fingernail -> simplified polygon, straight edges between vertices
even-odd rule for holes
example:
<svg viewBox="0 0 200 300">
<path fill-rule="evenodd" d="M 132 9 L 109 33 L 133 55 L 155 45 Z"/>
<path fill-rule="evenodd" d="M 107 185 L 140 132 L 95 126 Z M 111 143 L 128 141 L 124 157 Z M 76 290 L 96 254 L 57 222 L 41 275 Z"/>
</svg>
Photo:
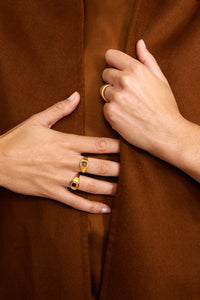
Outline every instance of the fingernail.
<svg viewBox="0 0 200 300">
<path fill-rule="evenodd" d="M 143 39 L 141 39 L 141 42 L 144 48 L 147 48 L 145 43 Z"/>
<path fill-rule="evenodd" d="M 68 96 L 68 100 L 71 101 L 75 100 L 77 96 L 77 92 L 75 91 L 69 98 Z"/>
<path fill-rule="evenodd" d="M 102 213 L 110 213 L 111 212 L 111 208 L 109 207 L 103 207 L 101 210 Z"/>
</svg>

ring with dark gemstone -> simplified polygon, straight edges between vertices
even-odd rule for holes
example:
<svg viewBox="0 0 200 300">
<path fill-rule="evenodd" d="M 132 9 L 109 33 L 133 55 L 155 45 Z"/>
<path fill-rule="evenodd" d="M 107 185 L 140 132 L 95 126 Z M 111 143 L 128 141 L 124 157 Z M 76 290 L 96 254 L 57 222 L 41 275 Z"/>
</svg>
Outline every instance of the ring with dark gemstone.
<svg viewBox="0 0 200 300">
<path fill-rule="evenodd" d="M 77 190 L 79 187 L 79 182 L 80 180 L 79 175 L 76 175 L 72 180 L 70 186 L 72 190 Z"/>
</svg>

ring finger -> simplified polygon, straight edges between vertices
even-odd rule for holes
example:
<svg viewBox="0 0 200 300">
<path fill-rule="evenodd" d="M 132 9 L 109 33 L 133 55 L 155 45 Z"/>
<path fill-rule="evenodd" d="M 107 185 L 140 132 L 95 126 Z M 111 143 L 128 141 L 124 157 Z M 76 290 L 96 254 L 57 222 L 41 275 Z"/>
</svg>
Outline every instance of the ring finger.
<svg viewBox="0 0 200 300">
<path fill-rule="evenodd" d="M 103 94 L 107 101 L 105 102 L 109 102 L 113 100 L 114 98 L 114 88 L 115 90 L 114 86 L 110 85 L 110 86 L 108 85 L 104 90 Z M 104 85 L 100 87 L 100 93 L 102 97 L 102 89 L 104 86 Z"/>
<path fill-rule="evenodd" d="M 107 83 L 112 84 L 110 85 L 115 85 L 119 83 L 119 80 L 121 71 L 118 70 L 113 68 L 107 68 L 103 71 L 102 76 L 103 80 Z"/>
<path fill-rule="evenodd" d="M 79 178 L 79 186 L 78 190 L 93 194 L 112 195 L 113 195 L 116 193 L 117 185 L 116 183 L 107 181 L 100 180 L 92 178 L 86 176 L 80 175 Z"/>
</svg>

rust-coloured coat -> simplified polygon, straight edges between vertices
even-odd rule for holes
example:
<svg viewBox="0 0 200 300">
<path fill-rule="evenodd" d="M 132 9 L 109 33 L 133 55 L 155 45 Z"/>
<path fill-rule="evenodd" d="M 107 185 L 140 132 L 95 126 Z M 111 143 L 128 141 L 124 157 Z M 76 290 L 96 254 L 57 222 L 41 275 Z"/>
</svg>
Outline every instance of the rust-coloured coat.
<svg viewBox="0 0 200 300">
<path fill-rule="evenodd" d="M 100 294 L 99 300 L 146 299 L 182 299 L 200 299 L 200 188 L 198 183 L 182 172 L 170 165 L 136 148 L 121 140 L 121 151 L 120 156 L 121 166 L 118 191 L 113 203 L 113 207 Z M 42 110 L 76 90 L 81 93 L 82 101 L 74 113 L 57 124 L 54 129 L 84 135 L 84 66 L 83 59 L 84 3 L 80 0 L 21 0 L 16 2 L 0 0 L 0 94 L 1 98 L 0 123 L 1 134 L 19 123 L 34 113 Z M 31 299 L 44 300 L 49 299 L 74 300 L 83 299 L 90 300 L 90 279 L 87 232 L 87 213 L 81 212 L 59 203 L 46 199 L 23 196 L 1 188 L 0 193 L 0 299 Z M 199 82 L 200 66 L 200 5 L 198 0 L 148 0 L 135 0 L 126 50 L 128 54 L 135 56 L 135 42 L 142 36 L 156 58 L 170 83 L 183 116 L 200 125 L 200 108 L 199 104 L 200 88 Z"/>
</svg>

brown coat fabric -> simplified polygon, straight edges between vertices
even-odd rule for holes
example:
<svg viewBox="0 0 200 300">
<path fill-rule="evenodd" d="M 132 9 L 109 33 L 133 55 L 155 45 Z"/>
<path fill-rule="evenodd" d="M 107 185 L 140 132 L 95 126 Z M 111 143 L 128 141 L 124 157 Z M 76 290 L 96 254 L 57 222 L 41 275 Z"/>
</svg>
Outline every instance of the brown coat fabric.
<svg viewBox="0 0 200 300">
<path fill-rule="evenodd" d="M 84 49 L 85 61 L 84 65 L 85 79 L 84 118 L 84 134 L 87 136 L 100 136 L 118 138 L 118 134 L 111 127 L 104 117 L 103 110 L 104 102 L 99 93 L 99 88 L 103 83 L 101 73 L 106 68 L 105 53 L 109 48 L 114 49 L 125 50 L 134 2 L 133 0 L 118 0 L 112 1 L 92 0 L 84 0 Z M 95 299 L 99 292 L 106 249 L 111 214 L 88 214 L 88 239 L 90 262 L 91 283 L 93 299 Z M 98 195 L 86 193 L 85 197 L 92 201 L 100 201 L 106 203 L 112 207 L 113 196 Z M 119 161 L 120 154 L 94 155 L 89 154 L 89 158 L 92 156 L 96 158 Z M 90 29 L 95 27 L 95 31 Z M 112 179 L 105 178 L 107 181 Z"/>
<path fill-rule="evenodd" d="M 118 191 L 114 200 L 99 300 L 122 299 L 200 299 L 200 189 L 198 183 L 182 172 L 170 165 L 136 148 L 121 140 L 121 166 Z M 63 0 L 52 1 L 22 0 L 14 4 L 10 1 L 0 1 L 0 79 L 1 91 L 0 129 L 2 134 L 28 117 L 67 96 L 76 89 L 84 100 L 84 59 L 83 55 L 84 5 L 83 1 Z M 90 280 L 87 226 L 87 214 L 47 199 L 23 196 L 1 188 L 0 193 L 0 299 L 90 299 L 91 284 Z M 200 125 L 199 88 L 200 56 L 200 14 L 199 1 L 194 0 L 158 1 L 135 0 L 126 51 L 129 55 L 135 56 L 135 41 L 143 37 L 152 52 L 156 57 L 168 79 L 176 97 L 179 107 L 184 117 Z M 57 124 L 54 129 L 84 135 L 84 106 L 82 101 L 74 113 Z"/>
</svg>

